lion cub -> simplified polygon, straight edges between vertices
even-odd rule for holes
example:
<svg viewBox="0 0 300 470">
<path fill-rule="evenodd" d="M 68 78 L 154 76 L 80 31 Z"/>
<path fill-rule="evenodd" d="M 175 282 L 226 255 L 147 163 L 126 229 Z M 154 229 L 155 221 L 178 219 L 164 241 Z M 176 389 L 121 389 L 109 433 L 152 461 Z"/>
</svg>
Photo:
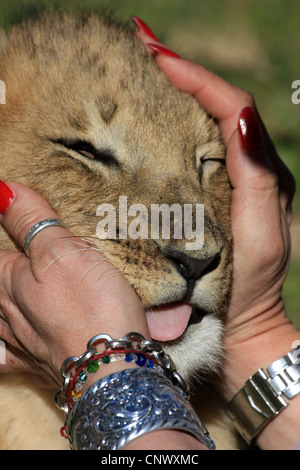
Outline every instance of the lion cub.
<svg viewBox="0 0 300 470">
<path fill-rule="evenodd" d="M 0 78 L 6 85 L 6 104 L 0 106 L 0 176 L 2 180 L 14 179 L 30 186 L 45 196 L 68 227 L 78 236 L 93 237 L 93 242 L 126 277 L 143 303 L 154 339 L 160 340 L 175 362 L 180 373 L 187 377 L 215 369 L 219 362 L 222 339 L 222 319 L 231 270 L 231 240 L 229 214 L 230 188 L 225 166 L 225 153 L 216 124 L 191 96 L 180 92 L 170 84 L 146 49 L 129 29 L 94 15 L 82 19 L 61 14 L 42 18 L 13 28 L 8 35 L 2 35 L 0 45 Z M 54 449 L 68 447 L 58 433 L 63 418 L 55 407 L 52 394 L 38 388 L 31 376 L 2 376 L 0 380 L 1 446 L 6 449 Z M 141 219 L 134 219 L 128 208 L 141 207 L 150 214 L 153 206 L 159 209 L 168 208 L 170 236 L 164 238 L 160 230 L 154 238 L 150 229 L 152 220 L 148 219 L 149 232 L 141 236 Z M 189 217 L 190 231 L 198 238 L 197 205 L 205 209 L 201 219 L 204 232 L 202 243 L 193 244 L 182 228 L 181 236 L 175 236 L 174 207 L 181 208 L 192 207 Z M 99 206 L 117 208 L 114 231 L 107 230 L 106 238 L 97 236 L 101 220 Z M 131 236 L 121 225 L 120 201 L 126 203 L 128 223 L 135 221 L 135 236 Z M 0 230 L 0 248 L 16 248 L 5 232 Z M 217 431 L 209 430 L 218 445 Z"/>
</svg>

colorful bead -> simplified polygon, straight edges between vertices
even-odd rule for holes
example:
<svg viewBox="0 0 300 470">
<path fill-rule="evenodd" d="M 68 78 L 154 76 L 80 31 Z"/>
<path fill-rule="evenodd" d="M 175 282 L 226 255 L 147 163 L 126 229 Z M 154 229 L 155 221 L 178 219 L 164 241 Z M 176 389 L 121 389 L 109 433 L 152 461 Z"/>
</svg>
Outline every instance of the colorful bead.
<svg viewBox="0 0 300 470">
<path fill-rule="evenodd" d="M 85 382 L 87 379 L 87 375 L 82 371 L 81 373 L 80 371 L 79 378 L 79 379 L 81 382 Z"/>
<path fill-rule="evenodd" d="M 105 364 L 108 364 L 110 361 L 110 357 L 108 356 L 104 356 L 101 361 Z"/>
<path fill-rule="evenodd" d="M 133 359 L 133 355 L 131 353 L 127 353 L 125 359 L 126 362 L 131 362 Z"/>
<path fill-rule="evenodd" d="M 137 360 L 135 361 L 137 365 L 140 365 L 138 366 L 143 367 L 146 363 L 147 359 L 143 354 L 139 353 L 137 353 L 136 356 L 137 356 Z"/>
<path fill-rule="evenodd" d="M 81 394 L 82 395 L 81 391 L 72 390 L 71 395 L 73 399 L 77 399 L 80 398 Z"/>
<path fill-rule="evenodd" d="M 97 361 L 90 361 L 87 365 L 87 371 L 90 373 L 94 373 L 99 369 L 99 365 Z"/>
<path fill-rule="evenodd" d="M 80 382 L 76 382 L 78 383 L 75 383 L 74 389 L 77 391 L 79 391 L 83 388 L 83 384 Z"/>
</svg>

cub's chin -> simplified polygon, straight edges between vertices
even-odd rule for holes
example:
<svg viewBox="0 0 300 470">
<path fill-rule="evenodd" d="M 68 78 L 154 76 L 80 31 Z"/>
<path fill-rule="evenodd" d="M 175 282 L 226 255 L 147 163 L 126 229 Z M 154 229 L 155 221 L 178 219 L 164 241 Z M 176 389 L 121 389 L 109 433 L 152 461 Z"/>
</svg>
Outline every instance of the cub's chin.
<svg viewBox="0 0 300 470">
<path fill-rule="evenodd" d="M 200 379 L 212 372 L 216 373 L 220 370 L 223 353 L 223 338 L 224 328 L 222 320 L 215 314 L 208 314 L 203 316 L 200 322 L 188 325 L 185 331 L 178 339 L 168 342 L 162 343 L 163 348 L 172 358 L 178 371 L 188 382 L 194 378 Z"/>
</svg>

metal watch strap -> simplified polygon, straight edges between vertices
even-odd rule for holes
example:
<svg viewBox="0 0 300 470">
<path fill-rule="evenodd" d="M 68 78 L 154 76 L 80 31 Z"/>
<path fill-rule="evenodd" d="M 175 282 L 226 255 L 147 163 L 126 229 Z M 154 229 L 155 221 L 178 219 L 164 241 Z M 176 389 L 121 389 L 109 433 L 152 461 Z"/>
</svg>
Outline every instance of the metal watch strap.
<svg viewBox="0 0 300 470">
<path fill-rule="evenodd" d="M 300 346 L 279 359 L 272 363 L 265 371 L 260 369 L 248 379 L 244 386 L 235 396 L 229 404 L 227 411 L 235 426 L 238 431 L 248 444 L 251 445 L 254 439 L 270 420 L 280 413 L 287 405 L 289 400 L 300 393 Z"/>
</svg>

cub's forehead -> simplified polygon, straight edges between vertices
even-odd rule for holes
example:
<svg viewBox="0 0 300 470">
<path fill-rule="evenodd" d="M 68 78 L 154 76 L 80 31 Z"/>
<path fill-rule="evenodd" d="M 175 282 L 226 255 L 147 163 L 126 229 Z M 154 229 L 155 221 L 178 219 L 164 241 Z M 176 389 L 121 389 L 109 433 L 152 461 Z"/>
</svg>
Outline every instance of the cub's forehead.
<svg viewBox="0 0 300 470">
<path fill-rule="evenodd" d="M 13 28 L 8 36 L 8 40 L 0 53 L 1 61 L 4 65 L 4 69 L 9 70 L 24 80 L 30 81 L 33 85 L 40 84 L 36 92 L 46 90 L 48 85 L 53 87 L 58 94 L 60 85 L 64 84 L 64 92 L 84 94 L 88 91 L 96 96 L 101 96 L 104 100 L 108 89 L 119 101 L 122 94 L 128 100 L 127 92 L 131 97 L 131 102 L 139 100 L 140 94 L 152 94 L 154 102 L 165 101 L 170 99 L 168 91 L 170 84 L 156 65 L 155 61 L 145 47 L 132 31 L 122 26 L 116 25 L 96 16 L 91 16 L 85 19 L 72 18 L 67 15 L 60 16 L 56 15 Z M 149 107 L 152 103 L 145 103 L 145 109 Z"/>
<path fill-rule="evenodd" d="M 66 15 L 46 17 L 36 22 L 13 29 L 6 45 L 5 64 L 6 69 L 11 78 L 11 93 L 21 95 L 23 102 L 28 101 L 27 112 L 34 114 L 35 122 L 48 127 L 50 122 L 54 133 L 60 134 L 62 128 L 67 132 L 75 132 L 85 134 L 103 132 L 118 127 L 119 136 L 122 129 L 131 128 L 130 138 L 137 141 L 142 136 L 144 141 L 148 139 L 150 145 L 154 138 L 168 145 L 171 152 L 180 141 L 197 145 L 214 138 L 215 126 L 207 125 L 208 121 L 206 114 L 191 97 L 178 91 L 167 79 L 157 66 L 154 59 L 142 44 L 129 29 L 93 15 L 87 18 L 76 18 Z"/>
</svg>

